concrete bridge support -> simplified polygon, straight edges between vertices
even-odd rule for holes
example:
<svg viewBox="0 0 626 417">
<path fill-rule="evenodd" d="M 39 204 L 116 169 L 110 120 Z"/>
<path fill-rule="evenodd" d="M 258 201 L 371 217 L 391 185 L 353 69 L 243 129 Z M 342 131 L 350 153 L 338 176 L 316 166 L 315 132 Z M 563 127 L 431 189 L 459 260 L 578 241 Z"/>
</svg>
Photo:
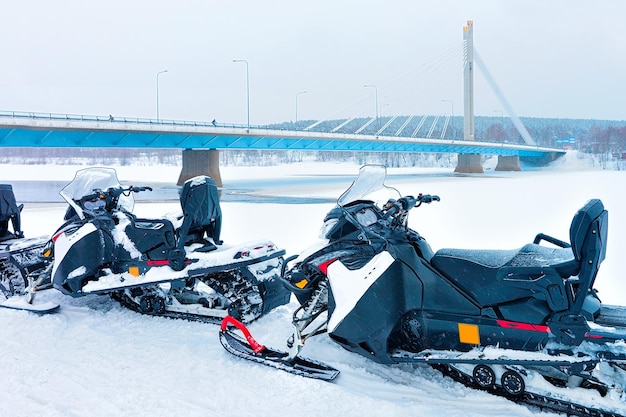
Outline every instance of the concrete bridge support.
<svg viewBox="0 0 626 417">
<path fill-rule="evenodd" d="M 482 156 L 479 154 L 458 154 L 458 160 L 457 165 L 454 172 L 461 173 L 484 173 L 482 165 Z"/>
<path fill-rule="evenodd" d="M 520 160 L 519 156 L 498 156 L 498 162 L 496 166 L 495 171 L 521 171 Z"/>
<path fill-rule="evenodd" d="M 215 149 L 184 149 L 182 155 L 182 169 L 178 180 L 177 185 L 183 185 L 185 181 L 196 176 L 207 175 L 213 179 L 218 187 L 222 187 L 222 182 L 219 167 L 219 150 Z"/>
</svg>

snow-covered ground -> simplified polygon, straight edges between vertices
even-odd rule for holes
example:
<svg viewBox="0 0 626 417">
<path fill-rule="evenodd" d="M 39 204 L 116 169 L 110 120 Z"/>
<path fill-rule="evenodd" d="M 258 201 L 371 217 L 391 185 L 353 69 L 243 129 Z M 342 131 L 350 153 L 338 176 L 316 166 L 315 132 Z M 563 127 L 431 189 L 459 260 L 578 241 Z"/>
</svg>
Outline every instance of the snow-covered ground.
<svg viewBox="0 0 626 417">
<path fill-rule="evenodd" d="M 218 343 L 218 326 L 143 316 L 120 307 L 103 295 L 74 299 L 52 290 L 37 295 L 41 301 L 51 300 L 62 304 L 58 313 L 43 316 L 0 308 L 0 416 L 265 416 L 424 417 L 533 416 L 539 412 L 462 386 L 426 366 L 382 366 L 346 351 L 322 335 L 309 341 L 303 354 L 326 362 L 342 371 L 338 379 L 331 384 L 288 374 L 230 356 Z M 390 168 L 389 174 L 404 174 L 387 181 L 405 194 L 427 193 L 440 195 L 441 201 L 412 211 L 410 225 L 428 239 L 434 250 L 445 247 L 513 249 L 531 241 L 539 231 L 568 241 L 569 226 L 574 213 L 590 198 L 601 198 L 609 212 L 609 237 L 606 257 L 596 282 L 605 303 L 626 305 L 622 260 L 626 246 L 626 172 L 593 170 L 573 153 L 548 169 L 516 173 L 487 172 L 482 175 L 454 175 L 451 169 Z M 289 254 L 299 253 L 316 239 L 323 217 L 334 204 L 259 204 L 224 202 L 222 237 L 229 244 L 268 237 Z M 223 167 L 222 173 L 224 185 L 241 178 L 282 178 L 289 176 L 345 174 L 356 178 L 358 165 L 304 163 L 278 167 L 252 168 Z M 249 326 L 256 338 L 267 345 L 283 349 L 290 330 L 290 317 L 295 306 L 295 301 L 274 311 Z M 28 237 L 52 233 L 60 224 L 65 208 L 62 204 L 27 204 L 23 212 L 23 228 Z M 78 166 L 3 166 L 0 181 L 51 179 L 71 181 Z M 118 167 L 118 175 L 123 183 L 147 181 L 175 182 L 179 168 L 160 167 Z M 284 186 L 271 192 L 280 195 L 326 197 L 337 197 L 345 187 Z M 176 202 L 136 204 L 135 212 L 145 217 L 158 216 L 177 209 Z"/>
</svg>

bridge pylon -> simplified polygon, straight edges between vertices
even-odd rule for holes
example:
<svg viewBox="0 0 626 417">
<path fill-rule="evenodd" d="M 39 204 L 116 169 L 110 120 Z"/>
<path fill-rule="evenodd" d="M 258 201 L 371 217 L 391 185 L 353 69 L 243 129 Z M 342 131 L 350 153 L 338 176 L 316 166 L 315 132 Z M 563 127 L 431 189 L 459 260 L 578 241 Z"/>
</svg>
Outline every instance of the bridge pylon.
<svg viewBox="0 0 626 417">
<path fill-rule="evenodd" d="M 215 149 L 184 149 L 182 153 L 182 169 L 178 180 L 177 185 L 183 185 L 187 180 L 197 176 L 207 175 L 213 179 L 218 187 L 222 187 L 222 182 L 219 167 L 219 150 Z"/>
<path fill-rule="evenodd" d="M 472 141 L 475 139 L 474 134 L 474 81 L 473 83 L 474 65 L 473 34 L 473 21 L 469 20 L 463 29 L 465 49 L 464 70 L 464 139 Z M 482 156 L 478 154 L 459 154 L 455 172 L 464 173 L 483 173 L 482 160 Z M 495 171 L 521 171 L 519 156 L 504 156 L 500 155 L 498 161 Z"/>
<path fill-rule="evenodd" d="M 474 96 L 473 69 L 474 65 L 473 50 L 473 22 L 469 20 L 463 30 L 465 48 L 464 71 L 464 140 L 474 141 Z M 483 173 L 482 160 L 482 156 L 478 154 L 459 154 L 455 172 L 464 173 Z"/>
</svg>

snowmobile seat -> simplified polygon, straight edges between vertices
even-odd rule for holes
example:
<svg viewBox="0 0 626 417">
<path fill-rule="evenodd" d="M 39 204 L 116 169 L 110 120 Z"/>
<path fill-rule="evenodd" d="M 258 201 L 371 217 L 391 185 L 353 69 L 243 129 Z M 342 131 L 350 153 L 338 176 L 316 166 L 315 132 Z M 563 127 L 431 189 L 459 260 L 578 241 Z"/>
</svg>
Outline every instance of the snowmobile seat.
<svg viewBox="0 0 626 417">
<path fill-rule="evenodd" d="M 16 238 L 23 238 L 24 236 L 21 230 L 21 212 L 23 205 L 17 205 L 11 184 L 0 184 L 0 241 Z M 9 232 L 9 223 L 10 221 L 13 231 L 14 232 Z"/>
<path fill-rule="evenodd" d="M 597 268 L 604 257 L 606 234 L 606 213 L 600 200 L 591 200 L 575 214 L 570 229 L 571 245 L 565 244 L 561 247 L 551 247 L 530 243 L 517 250 L 478 250 L 444 249 L 437 251 L 430 261 L 432 265 L 471 296 L 480 306 L 493 306 L 532 298 L 544 301 L 549 311 L 563 311 L 573 308 L 572 298 L 573 286 L 585 287 L 585 294 L 593 282 Z"/>
<path fill-rule="evenodd" d="M 437 251 L 430 261 L 432 265 L 472 297 L 482 307 L 498 305 L 539 296 L 542 300 L 547 302 L 552 310 L 564 310 L 568 305 L 564 289 L 563 279 L 559 272 L 560 268 L 571 269 L 570 263 L 574 259 L 570 248 L 551 248 L 534 244 L 528 244 L 521 248 L 513 250 L 478 250 L 444 249 Z"/>
<path fill-rule="evenodd" d="M 131 221 L 129 226 L 125 228 L 125 232 L 128 237 L 133 243 L 138 251 L 147 255 L 148 259 L 163 259 L 170 254 L 172 250 L 176 248 L 175 231 L 172 222 L 166 219 L 143 219 L 130 216 Z"/>
<path fill-rule="evenodd" d="M 214 180 L 207 176 L 197 176 L 186 181 L 183 186 L 180 193 L 180 201 L 183 212 L 183 223 L 179 230 L 179 248 L 194 243 L 201 243 L 206 246 L 206 251 L 212 250 L 216 248 L 213 244 L 221 244 L 220 236 L 221 228 L 221 212 L 218 189 Z M 205 237 L 211 239 L 213 243 L 208 241 Z"/>
</svg>

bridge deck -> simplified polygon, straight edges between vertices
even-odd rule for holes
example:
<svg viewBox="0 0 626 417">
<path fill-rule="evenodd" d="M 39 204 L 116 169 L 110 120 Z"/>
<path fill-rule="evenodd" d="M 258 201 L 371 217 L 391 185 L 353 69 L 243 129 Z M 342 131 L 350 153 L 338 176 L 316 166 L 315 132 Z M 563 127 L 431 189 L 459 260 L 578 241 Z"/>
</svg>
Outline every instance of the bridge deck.
<svg viewBox="0 0 626 417">
<path fill-rule="evenodd" d="M 0 147 L 103 147 L 206 149 L 249 149 L 329 151 L 409 152 L 477 154 L 542 158 L 549 154 L 555 155 L 565 153 L 560 149 L 477 141 L 452 140 L 372 135 L 280 130 L 257 128 L 213 126 L 209 124 L 193 124 L 189 122 L 122 121 L 96 120 L 83 120 L 74 118 L 10 117 L 0 115 Z"/>
</svg>

